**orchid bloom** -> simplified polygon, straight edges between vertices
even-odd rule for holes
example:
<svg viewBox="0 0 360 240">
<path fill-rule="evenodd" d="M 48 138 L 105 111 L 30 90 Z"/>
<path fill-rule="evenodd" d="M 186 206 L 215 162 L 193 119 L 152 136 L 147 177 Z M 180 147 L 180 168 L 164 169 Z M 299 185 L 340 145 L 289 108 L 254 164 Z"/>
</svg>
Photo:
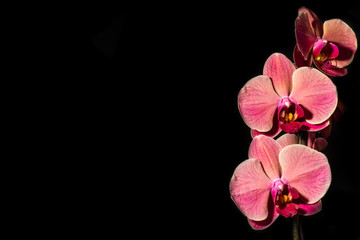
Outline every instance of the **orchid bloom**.
<svg viewBox="0 0 360 240">
<path fill-rule="evenodd" d="M 310 66 L 313 62 L 316 66 L 316 67 L 329 76 L 344 76 L 347 72 L 346 68 L 352 61 L 357 48 L 357 39 L 354 32 L 346 23 L 339 19 L 334 19 L 328 20 L 323 23 L 321 21 L 313 12 L 306 8 L 303 7 L 298 10 L 298 16 L 295 22 L 295 32 L 297 44 L 294 50 L 294 59 L 295 63 L 298 67 L 305 66 Z"/>
<path fill-rule="evenodd" d="M 303 145 L 297 144 L 297 137 L 293 134 L 286 134 L 275 140 L 269 137 L 262 135 L 255 137 L 252 142 L 249 149 L 249 159 L 239 164 L 235 170 L 230 182 L 230 191 L 232 199 L 241 212 L 246 216 L 251 227 L 256 230 L 264 229 L 271 225 L 280 215 L 287 217 L 292 217 L 296 215 L 311 215 L 320 211 L 322 207 L 321 199 L 325 194 L 330 186 L 331 178 L 331 173 L 329 164 L 325 155 L 313 149 Z"/>
<path fill-rule="evenodd" d="M 300 130 L 311 131 L 318 131 L 329 125 L 329 118 L 336 108 L 337 102 L 337 94 L 336 87 L 330 79 L 324 74 L 314 68 L 304 67 L 296 69 L 290 60 L 280 53 L 273 53 L 267 60 L 264 66 L 263 74 L 250 79 L 243 87 L 238 94 L 238 105 L 239 111 L 245 123 L 252 129 L 251 133 L 253 137 L 257 135 L 262 134 L 273 137 L 279 134 L 282 130 L 288 133 L 295 133 Z"/>
</svg>

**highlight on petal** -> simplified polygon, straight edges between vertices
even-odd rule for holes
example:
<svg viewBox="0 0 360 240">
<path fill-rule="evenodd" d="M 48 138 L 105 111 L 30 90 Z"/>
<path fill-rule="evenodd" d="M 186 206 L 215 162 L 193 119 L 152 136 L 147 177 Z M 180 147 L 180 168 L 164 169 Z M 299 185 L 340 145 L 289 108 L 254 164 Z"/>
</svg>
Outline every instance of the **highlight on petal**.
<svg viewBox="0 0 360 240">
<path fill-rule="evenodd" d="M 328 161 L 325 155 L 315 150 L 300 144 L 296 144 L 294 145 L 289 145 L 281 150 L 279 156 L 279 160 L 282 170 L 282 181 L 287 183 L 297 190 L 301 196 L 305 198 L 308 204 L 312 204 L 320 200 L 326 194 L 331 182 L 331 173 Z"/>
<path fill-rule="evenodd" d="M 298 144 L 299 142 L 298 136 L 295 134 L 285 134 L 283 135 L 276 140 L 276 141 L 281 147 L 282 148 L 286 147 L 286 146 L 294 144 Z"/>
<path fill-rule="evenodd" d="M 354 57 L 354 55 L 357 49 L 357 39 L 355 34 L 353 30 L 343 21 L 339 19 L 332 19 L 324 22 L 323 29 L 324 27 L 324 32 L 323 39 L 334 43 L 339 47 L 338 51 L 339 51 L 338 56 L 336 59 L 338 69 L 345 67 L 351 63 Z"/>
<path fill-rule="evenodd" d="M 273 53 L 267 60 L 264 65 L 263 74 L 271 78 L 274 87 L 279 96 L 283 97 L 284 96 L 289 96 L 292 86 L 292 75 L 295 70 L 293 63 L 284 55 L 280 53 Z"/>
<path fill-rule="evenodd" d="M 273 119 L 277 108 L 277 104 L 280 99 L 274 90 L 272 83 L 269 77 L 261 75 L 250 79 L 240 91 L 238 95 L 238 105 L 239 111 L 245 123 L 251 128 L 257 130 L 261 132 L 266 132 L 270 130 L 273 126 Z"/>
<path fill-rule="evenodd" d="M 330 79 L 324 74 L 317 70 L 313 68 L 306 67 L 302 67 L 294 71 L 293 78 L 293 88 L 289 98 L 293 101 L 300 105 L 305 111 L 305 118 L 308 123 L 313 124 L 319 124 L 323 122 L 328 119 L 335 110 L 337 105 L 337 94 L 336 87 Z"/>
<path fill-rule="evenodd" d="M 249 159 L 239 164 L 235 170 L 230 182 L 230 190 L 231 196 L 234 202 L 243 214 L 249 218 L 253 220 L 259 221 L 264 220 L 268 217 L 268 203 L 270 195 L 270 191 L 272 182 L 267 176 L 263 170 L 262 166 L 259 160 L 255 159 Z"/>
<path fill-rule="evenodd" d="M 275 179 L 279 179 L 281 175 L 281 171 L 278 158 L 279 157 L 279 153 L 281 149 L 280 145 L 273 139 L 269 137 L 263 135 L 259 135 L 253 139 L 250 145 L 249 150 L 249 158 L 253 158 L 258 159 L 261 163 L 263 167 L 265 172 L 269 178 L 273 180 Z"/>
</svg>

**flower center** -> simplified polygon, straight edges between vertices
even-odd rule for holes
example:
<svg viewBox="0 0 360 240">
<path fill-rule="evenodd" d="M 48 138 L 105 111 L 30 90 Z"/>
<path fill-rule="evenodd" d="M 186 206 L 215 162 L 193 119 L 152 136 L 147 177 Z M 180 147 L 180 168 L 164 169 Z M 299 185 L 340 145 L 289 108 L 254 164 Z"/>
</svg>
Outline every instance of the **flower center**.
<svg viewBox="0 0 360 240">
<path fill-rule="evenodd" d="M 292 202 L 293 198 L 292 193 L 288 191 L 288 187 L 286 187 L 287 189 L 287 191 L 281 191 L 276 197 L 276 202 L 275 202 L 280 208 L 284 208 L 286 205 L 287 204 Z"/>
<path fill-rule="evenodd" d="M 279 120 L 285 123 L 289 123 L 295 121 L 298 117 L 298 108 L 300 108 L 287 97 L 284 97 L 281 101 L 279 105 Z"/>
<path fill-rule="evenodd" d="M 274 183 L 274 194 L 276 194 L 275 201 L 276 210 L 279 214 L 284 216 L 287 217 L 291 217 L 297 214 L 298 208 L 299 193 L 293 188 L 289 185 L 284 183 L 280 180 Z"/>
<path fill-rule="evenodd" d="M 298 132 L 302 125 L 301 121 L 297 121 L 295 120 L 301 119 L 304 115 L 304 113 L 301 107 L 295 103 L 291 101 L 288 97 L 283 97 L 280 102 L 278 106 L 278 119 L 280 122 L 280 128 L 284 131 L 288 133 L 294 133 Z"/>
<path fill-rule="evenodd" d="M 319 38 L 314 44 L 313 48 L 313 52 L 314 60 L 318 62 L 322 62 L 322 63 L 330 66 L 335 65 L 336 65 L 336 60 L 334 60 L 338 57 L 339 53 L 339 49 L 336 44 L 335 44 L 324 39 Z"/>
<path fill-rule="evenodd" d="M 289 123 L 295 121 L 297 119 L 297 115 L 294 111 L 293 113 L 288 111 L 288 109 L 282 109 L 280 113 L 280 121 L 281 121 L 285 123 Z"/>
<path fill-rule="evenodd" d="M 326 60 L 327 58 L 327 57 L 324 52 L 319 52 L 321 53 L 317 56 L 315 58 L 316 61 L 321 61 L 321 62 Z"/>
</svg>

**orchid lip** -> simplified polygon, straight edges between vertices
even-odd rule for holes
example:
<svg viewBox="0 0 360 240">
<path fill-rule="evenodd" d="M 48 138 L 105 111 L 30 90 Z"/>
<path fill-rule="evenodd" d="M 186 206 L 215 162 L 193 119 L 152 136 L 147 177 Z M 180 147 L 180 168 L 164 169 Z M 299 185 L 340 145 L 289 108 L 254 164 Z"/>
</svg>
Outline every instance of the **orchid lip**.
<svg viewBox="0 0 360 240">
<path fill-rule="evenodd" d="M 302 118 L 304 115 L 304 113 L 301 107 L 296 103 L 289 99 L 289 97 L 283 97 L 278 105 L 279 120 L 286 122 L 289 121 L 294 121 L 299 118 Z"/>
<path fill-rule="evenodd" d="M 300 197 L 298 192 L 288 184 L 286 184 L 281 180 L 279 179 L 274 182 L 272 190 L 272 194 L 275 206 L 276 206 L 276 210 L 279 214 L 284 216 L 287 217 L 291 217 L 297 214 L 298 207 L 299 201 L 299 197 Z"/>
<path fill-rule="evenodd" d="M 322 50 L 325 46 L 327 44 L 327 40 L 325 40 L 320 38 L 319 37 L 315 43 L 314 42 L 313 49 L 313 56 L 316 57 L 320 54 Z"/>
<path fill-rule="evenodd" d="M 331 65 L 331 66 L 335 65 L 333 63 L 338 56 L 339 54 L 339 49 L 337 45 L 324 39 L 318 38 L 316 42 L 314 43 L 313 48 L 313 52 L 314 60 L 318 62 L 322 62 L 326 64 L 327 66 Z"/>
<path fill-rule="evenodd" d="M 278 106 L 278 119 L 280 122 L 280 128 L 284 131 L 290 133 L 294 133 L 298 132 L 302 125 L 301 122 L 296 121 L 304 116 L 304 113 L 301 107 L 297 104 L 290 100 L 289 97 L 283 97 L 280 102 Z"/>
</svg>

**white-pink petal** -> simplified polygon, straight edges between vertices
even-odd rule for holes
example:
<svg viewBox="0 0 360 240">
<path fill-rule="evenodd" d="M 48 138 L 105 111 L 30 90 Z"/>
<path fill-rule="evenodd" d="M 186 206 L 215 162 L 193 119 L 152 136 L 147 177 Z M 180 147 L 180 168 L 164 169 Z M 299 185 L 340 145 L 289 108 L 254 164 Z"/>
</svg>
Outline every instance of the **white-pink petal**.
<svg viewBox="0 0 360 240">
<path fill-rule="evenodd" d="M 267 176 L 263 170 L 260 162 L 256 159 L 248 159 L 240 164 L 235 170 L 230 182 L 230 190 L 231 196 L 234 202 L 243 214 L 249 218 L 255 220 L 260 221 L 266 219 L 268 215 L 268 204 L 272 182 Z"/>
<path fill-rule="evenodd" d="M 323 122 L 328 119 L 335 110 L 338 102 L 336 87 L 330 79 L 324 74 L 317 70 L 313 68 L 307 67 L 302 67 L 294 71 L 293 76 L 293 86 L 292 91 L 289 98 L 293 101 L 300 105 L 305 111 L 305 118 L 308 123 L 313 124 L 319 124 Z"/>
<path fill-rule="evenodd" d="M 248 222 L 253 229 L 256 230 L 261 230 L 265 229 L 271 225 L 278 217 L 279 215 L 275 209 L 274 208 L 270 210 L 269 213 L 268 217 L 264 220 L 260 221 L 256 221 L 249 219 L 248 218 Z"/>
<path fill-rule="evenodd" d="M 315 150 L 300 144 L 294 144 L 286 147 L 281 150 L 279 156 L 279 160 L 282 170 L 282 176 L 281 180 L 289 185 L 298 191 L 300 195 L 307 199 L 307 204 L 312 204 L 320 200 L 326 194 L 331 182 L 331 173 L 328 161 L 325 155 Z"/>
<path fill-rule="evenodd" d="M 280 179 L 281 173 L 281 169 L 279 163 L 279 153 L 281 149 L 280 145 L 273 139 L 269 137 L 263 135 L 259 135 L 254 138 L 250 145 L 249 150 L 249 158 L 253 158 L 258 159 L 261 163 L 263 167 L 265 172 L 269 178 L 273 180 Z"/>
<path fill-rule="evenodd" d="M 295 70 L 294 64 L 284 55 L 280 53 L 274 53 L 269 57 L 265 63 L 263 70 L 263 74 L 271 78 L 274 87 L 279 96 L 283 97 L 285 96 L 289 96 L 292 86 L 292 75 Z"/>
<path fill-rule="evenodd" d="M 299 142 L 298 136 L 295 134 L 283 134 L 283 135 L 279 137 L 276 141 L 279 145 L 280 143 L 281 148 L 283 148 L 289 145 L 296 144 L 300 143 Z"/>
<path fill-rule="evenodd" d="M 245 123 L 251 128 L 261 132 L 267 132 L 272 128 L 274 115 L 276 111 L 278 102 L 280 101 L 280 97 L 275 92 L 270 78 L 266 76 L 260 75 L 249 80 L 240 91 L 238 95 L 238 105 L 239 111 Z"/>
</svg>

